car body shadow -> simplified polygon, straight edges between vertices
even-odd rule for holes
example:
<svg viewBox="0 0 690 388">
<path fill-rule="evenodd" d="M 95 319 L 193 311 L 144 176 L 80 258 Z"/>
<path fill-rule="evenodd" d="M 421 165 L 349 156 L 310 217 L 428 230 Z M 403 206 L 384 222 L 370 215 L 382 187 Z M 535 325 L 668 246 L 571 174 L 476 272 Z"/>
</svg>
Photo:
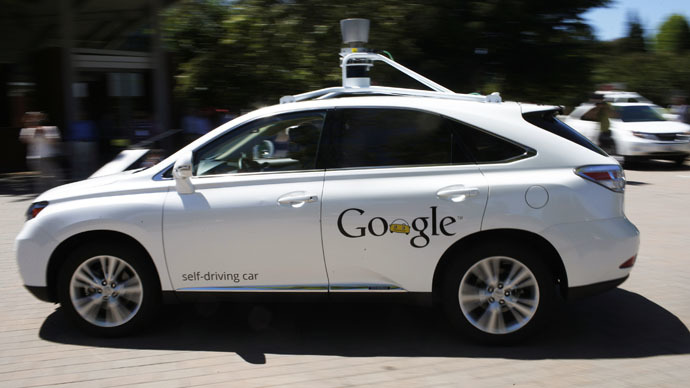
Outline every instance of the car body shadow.
<svg viewBox="0 0 690 388">
<path fill-rule="evenodd" d="M 648 160 L 642 160 L 624 163 L 624 170 L 645 171 L 690 171 L 690 165 L 686 164 L 680 165 L 670 161 L 654 159 Z"/>
<path fill-rule="evenodd" d="M 458 334 L 435 309 L 416 306 L 381 304 L 311 304 L 243 305 L 220 303 L 166 306 L 155 327 L 134 336 L 122 338 L 94 338 L 80 333 L 68 322 L 59 308 L 47 318 L 39 331 L 42 339 L 58 343 L 115 348 L 233 352 L 244 358 L 247 362 L 261 364 L 266 362 L 266 354 L 329 355 L 352 357 L 398 356 L 403 357 L 473 357 L 515 359 L 573 359 L 628 358 L 690 353 L 690 334 L 686 326 L 674 315 L 660 306 L 637 294 L 619 289 L 604 294 L 568 304 L 556 313 L 551 324 L 539 334 L 518 345 L 508 346 L 488 346 L 474 343 Z"/>
</svg>

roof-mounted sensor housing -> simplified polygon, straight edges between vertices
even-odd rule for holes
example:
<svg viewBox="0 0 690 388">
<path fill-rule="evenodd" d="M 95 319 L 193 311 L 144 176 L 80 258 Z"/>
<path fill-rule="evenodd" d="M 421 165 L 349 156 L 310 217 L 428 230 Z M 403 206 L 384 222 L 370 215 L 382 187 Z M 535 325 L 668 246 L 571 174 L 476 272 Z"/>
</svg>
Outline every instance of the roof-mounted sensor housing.
<svg viewBox="0 0 690 388">
<path fill-rule="evenodd" d="M 323 89 L 292 96 L 285 96 L 280 99 L 280 103 L 288 103 L 312 99 L 325 99 L 337 97 L 348 94 L 367 95 L 401 95 L 440 98 L 486 102 L 503 102 L 498 91 L 486 96 L 475 94 L 459 94 L 409 69 L 387 57 L 376 53 L 364 46 L 369 40 L 370 23 L 368 19 L 345 19 L 340 21 L 343 42 L 347 47 L 342 48 L 340 52 L 342 73 L 342 86 Z M 369 71 L 376 61 L 385 63 L 429 88 L 430 90 L 424 90 L 388 87 L 371 86 Z"/>
</svg>

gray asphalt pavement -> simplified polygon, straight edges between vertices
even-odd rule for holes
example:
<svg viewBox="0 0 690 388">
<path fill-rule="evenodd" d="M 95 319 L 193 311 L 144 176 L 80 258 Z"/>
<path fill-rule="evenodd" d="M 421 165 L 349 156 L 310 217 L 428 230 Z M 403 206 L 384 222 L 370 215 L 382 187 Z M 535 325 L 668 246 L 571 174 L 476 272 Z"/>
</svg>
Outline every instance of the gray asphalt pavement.
<svg viewBox="0 0 690 388">
<path fill-rule="evenodd" d="M 166 307 L 156 327 L 131 338 L 103 339 L 84 337 L 67 323 L 59 306 L 38 301 L 23 289 L 14 258 L 13 240 L 23 224 L 24 211 L 34 197 L 25 186 L 27 176 L 0 177 L 0 387 L 72 386 L 104 387 L 137 384 L 150 387 L 203 386 L 262 387 L 409 387 L 426 386 L 535 387 L 588 386 L 617 387 L 686 387 L 690 378 L 690 179 L 690 166 L 680 168 L 661 162 L 651 162 L 627 170 L 626 213 L 641 231 L 642 243 L 637 263 L 629 280 L 615 291 L 565 305 L 549 328 L 525 344 L 508 347 L 481 347 L 456 335 L 443 318 L 430 309 L 411 306 L 381 305 L 238 305 L 214 303 Z"/>
</svg>

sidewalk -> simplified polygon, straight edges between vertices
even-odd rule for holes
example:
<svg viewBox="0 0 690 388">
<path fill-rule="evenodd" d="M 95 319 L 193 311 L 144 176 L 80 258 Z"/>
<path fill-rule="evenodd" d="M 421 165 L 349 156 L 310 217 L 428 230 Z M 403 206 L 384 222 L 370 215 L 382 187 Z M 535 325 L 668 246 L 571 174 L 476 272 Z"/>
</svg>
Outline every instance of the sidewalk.
<svg viewBox="0 0 690 388">
<path fill-rule="evenodd" d="M 34 172 L 17 172 L 13 173 L 6 173 L 0 174 L 0 195 L 21 195 L 34 194 L 34 180 L 38 178 L 38 173 Z"/>
</svg>

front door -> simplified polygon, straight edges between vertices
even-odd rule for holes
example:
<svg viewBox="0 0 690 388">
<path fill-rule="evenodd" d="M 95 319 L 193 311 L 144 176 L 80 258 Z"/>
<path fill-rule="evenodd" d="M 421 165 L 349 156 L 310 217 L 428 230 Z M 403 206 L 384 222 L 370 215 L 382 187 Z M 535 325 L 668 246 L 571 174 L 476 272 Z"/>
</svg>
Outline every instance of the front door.
<svg viewBox="0 0 690 388">
<path fill-rule="evenodd" d="M 194 176 L 190 179 L 196 190 L 191 194 L 180 194 L 173 189 L 168 195 L 164 207 L 163 228 L 165 252 L 172 283 L 177 291 L 327 291 L 327 281 L 321 241 L 320 218 L 324 171 L 315 169 L 317 147 L 326 113 L 321 110 L 260 119 L 233 130 L 194 151 Z"/>
</svg>

